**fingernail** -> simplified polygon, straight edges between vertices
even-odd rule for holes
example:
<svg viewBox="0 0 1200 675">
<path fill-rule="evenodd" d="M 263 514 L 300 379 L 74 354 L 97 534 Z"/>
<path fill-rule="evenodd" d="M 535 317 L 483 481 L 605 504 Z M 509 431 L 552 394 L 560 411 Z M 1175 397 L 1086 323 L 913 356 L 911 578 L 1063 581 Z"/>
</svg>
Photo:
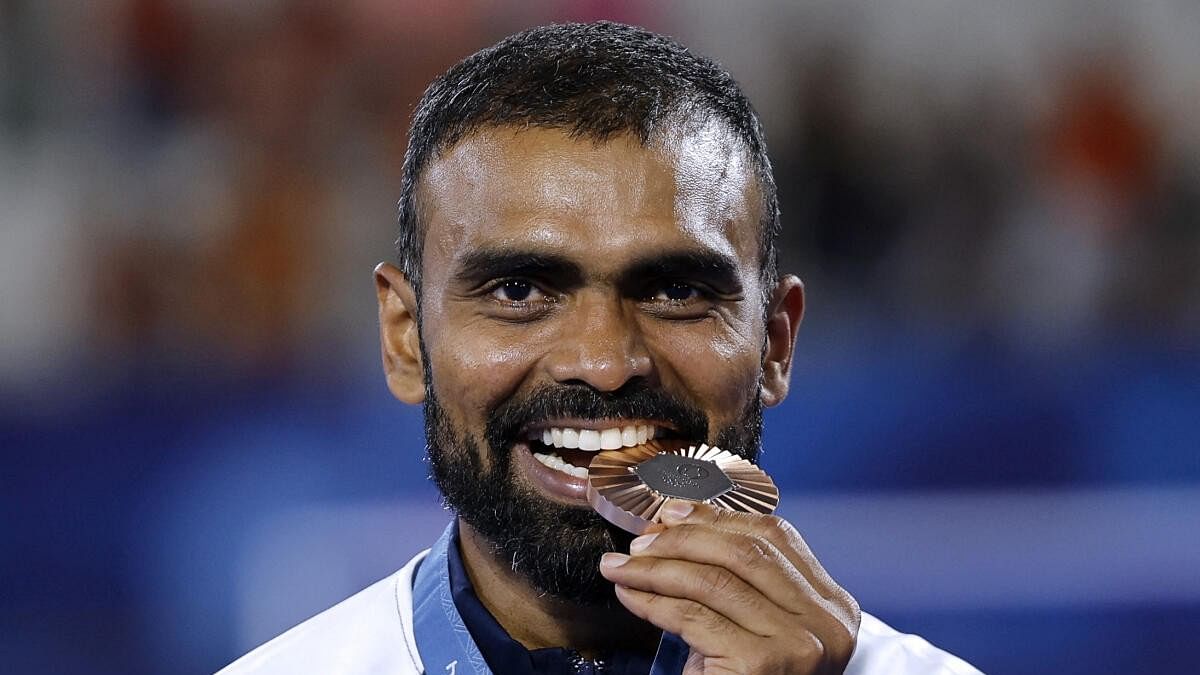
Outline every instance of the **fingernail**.
<svg viewBox="0 0 1200 675">
<path fill-rule="evenodd" d="M 632 540 L 629 547 L 631 553 L 637 553 L 642 551 L 650 545 L 658 535 L 658 533 L 653 533 L 638 537 Z"/>
<path fill-rule="evenodd" d="M 600 562 L 601 567 L 612 568 L 618 567 L 624 564 L 629 560 L 629 556 L 624 554 L 614 552 L 610 552 L 603 555 Z"/>
<path fill-rule="evenodd" d="M 680 521 L 687 517 L 694 509 L 694 504 L 688 501 L 674 500 L 665 505 L 660 513 L 664 521 Z"/>
</svg>

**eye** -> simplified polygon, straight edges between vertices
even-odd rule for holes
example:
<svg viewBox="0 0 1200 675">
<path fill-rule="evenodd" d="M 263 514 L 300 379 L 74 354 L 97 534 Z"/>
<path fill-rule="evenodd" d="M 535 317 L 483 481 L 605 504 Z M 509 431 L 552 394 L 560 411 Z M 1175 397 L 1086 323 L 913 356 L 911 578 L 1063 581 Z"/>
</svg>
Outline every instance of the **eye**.
<svg viewBox="0 0 1200 675">
<path fill-rule="evenodd" d="M 677 303 L 690 301 L 696 299 L 701 296 L 700 290 L 693 285 L 683 282 L 671 282 L 662 286 L 655 292 L 651 298 L 656 301 L 664 301 Z"/>
<path fill-rule="evenodd" d="M 545 299 L 543 293 L 532 281 L 520 279 L 511 279 L 499 283 L 491 290 L 490 295 L 497 300 L 508 303 L 523 303 Z"/>
</svg>

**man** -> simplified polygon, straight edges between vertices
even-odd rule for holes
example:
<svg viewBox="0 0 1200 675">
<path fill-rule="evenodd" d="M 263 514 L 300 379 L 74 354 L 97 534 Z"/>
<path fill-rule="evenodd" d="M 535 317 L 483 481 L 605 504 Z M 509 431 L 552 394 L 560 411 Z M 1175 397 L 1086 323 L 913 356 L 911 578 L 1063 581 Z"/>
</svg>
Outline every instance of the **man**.
<svg viewBox="0 0 1200 675">
<path fill-rule="evenodd" d="M 866 613 L 823 569 L 794 527 L 777 517 L 734 513 L 683 501 L 669 502 L 661 523 L 636 540 L 601 519 L 585 501 L 587 463 L 597 449 L 637 445 L 654 435 L 704 441 L 754 460 L 759 450 L 762 409 L 784 399 L 805 295 L 799 279 L 776 271 L 778 216 L 774 184 L 759 122 L 730 75 L 665 38 L 628 26 L 600 23 L 546 27 L 518 34 L 457 64 L 429 87 L 414 116 L 400 206 L 399 268 L 383 263 L 376 270 L 384 366 L 389 388 L 404 403 L 423 403 L 431 473 L 457 518 L 438 543 L 399 572 L 257 649 L 224 673 L 767 673 L 972 673 L 976 670 L 914 636 L 900 635 Z"/>
</svg>

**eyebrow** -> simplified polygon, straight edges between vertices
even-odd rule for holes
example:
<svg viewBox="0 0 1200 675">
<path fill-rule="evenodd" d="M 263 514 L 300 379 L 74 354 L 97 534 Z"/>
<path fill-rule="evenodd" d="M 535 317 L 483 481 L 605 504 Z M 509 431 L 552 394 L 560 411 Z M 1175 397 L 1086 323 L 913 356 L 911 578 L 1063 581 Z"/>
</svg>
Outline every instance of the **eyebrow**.
<svg viewBox="0 0 1200 675">
<path fill-rule="evenodd" d="M 730 292 L 741 291 L 741 284 L 736 261 L 725 255 L 706 249 L 684 249 L 652 254 L 636 259 L 621 272 L 620 277 L 622 285 L 634 284 L 641 281 L 657 279 L 700 279 L 723 291 Z"/>
<path fill-rule="evenodd" d="M 503 248 L 483 248 L 468 253 L 460 259 L 453 277 L 459 283 L 473 287 L 504 277 L 524 277 L 549 280 L 564 289 L 583 286 L 585 277 L 584 268 L 570 257 L 555 253 Z M 681 249 L 649 254 L 636 258 L 617 273 L 617 286 L 624 288 L 635 287 L 650 280 L 663 279 L 700 279 L 725 292 L 738 292 L 742 287 L 736 262 L 728 256 L 714 251 L 699 249 Z"/>
<path fill-rule="evenodd" d="M 460 259 L 453 279 L 472 287 L 496 279 L 507 277 L 527 277 L 553 280 L 560 285 L 571 287 L 582 285 L 584 275 L 581 266 L 563 255 L 510 249 L 485 248 L 470 252 Z"/>
</svg>

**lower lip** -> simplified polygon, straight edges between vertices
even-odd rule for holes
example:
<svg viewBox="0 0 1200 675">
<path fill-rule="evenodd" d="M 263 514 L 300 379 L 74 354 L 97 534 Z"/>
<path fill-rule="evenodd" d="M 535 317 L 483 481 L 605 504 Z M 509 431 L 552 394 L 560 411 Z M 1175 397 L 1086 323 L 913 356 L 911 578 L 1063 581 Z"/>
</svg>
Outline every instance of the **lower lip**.
<svg viewBox="0 0 1200 675">
<path fill-rule="evenodd" d="M 536 487 L 561 501 L 577 505 L 587 506 L 587 479 L 572 476 L 544 465 L 534 457 L 528 443 L 519 443 L 514 446 L 513 451 L 521 471 Z"/>
</svg>

